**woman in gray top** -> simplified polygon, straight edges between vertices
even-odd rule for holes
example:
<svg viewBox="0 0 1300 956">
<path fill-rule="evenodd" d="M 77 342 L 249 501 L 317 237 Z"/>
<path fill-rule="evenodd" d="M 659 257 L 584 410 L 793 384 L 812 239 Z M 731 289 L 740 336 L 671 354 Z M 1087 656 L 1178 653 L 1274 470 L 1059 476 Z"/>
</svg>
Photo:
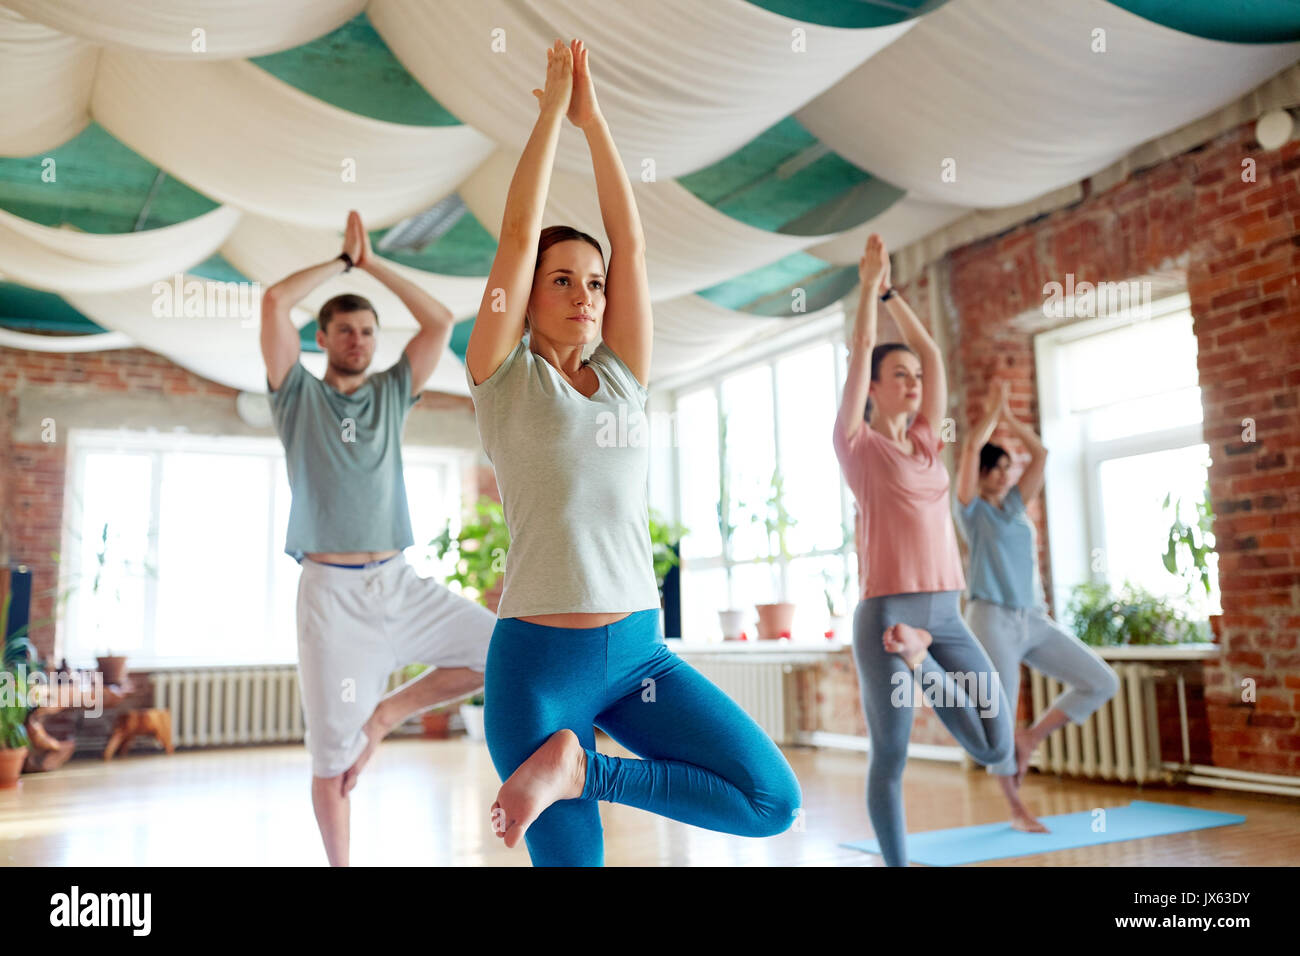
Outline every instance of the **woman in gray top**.
<svg viewBox="0 0 1300 956">
<path fill-rule="evenodd" d="M 534 90 L 541 111 L 510 185 L 496 256 L 468 346 L 465 363 L 483 446 L 493 464 L 511 537 L 499 614 L 489 649 L 485 679 L 485 729 L 490 753 L 503 782 L 492 811 L 494 830 L 511 848 L 524 838 L 535 865 L 601 865 L 604 846 L 597 801 L 619 802 L 709 829 L 750 836 L 779 834 L 792 824 L 802 799 L 797 780 L 778 748 L 734 702 L 666 648 L 658 629 L 659 604 L 648 535 L 646 397 L 653 334 L 642 230 L 628 178 L 596 101 L 583 43 L 549 49 L 545 90 Z M 591 153 L 602 220 L 612 246 L 607 274 L 599 242 L 574 228 L 540 226 L 560 127 L 565 116 L 585 133 Z M 596 752 L 595 726 L 644 759 L 613 758 Z M 582 354 L 596 340 L 603 340 L 586 361 Z"/>
<path fill-rule="evenodd" d="M 1024 662 L 1069 687 L 1030 728 L 1016 731 L 1014 756 L 987 769 L 998 777 L 1011 811 L 1013 828 L 1027 832 L 1048 832 L 1020 800 L 1019 788 L 1033 752 L 1053 731 L 1069 722 L 1081 723 L 1118 691 L 1118 677 L 1100 656 L 1048 615 L 1037 567 L 1036 533 L 1024 508 L 1042 489 L 1047 452 L 1034 431 L 1014 417 L 1008 405 L 1009 382 L 994 383 L 987 402 L 989 411 L 962 447 L 958 472 L 958 517 L 970 550 L 966 617 L 968 626 L 983 645 L 999 674 L 1013 713 L 1017 705 L 1020 665 Z M 1029 450 L 1031 458 L 1014 487 L 1010 484 L 1011 457 L 1002 447 L 989 443 L 1000 417 Z"/>
</svg>

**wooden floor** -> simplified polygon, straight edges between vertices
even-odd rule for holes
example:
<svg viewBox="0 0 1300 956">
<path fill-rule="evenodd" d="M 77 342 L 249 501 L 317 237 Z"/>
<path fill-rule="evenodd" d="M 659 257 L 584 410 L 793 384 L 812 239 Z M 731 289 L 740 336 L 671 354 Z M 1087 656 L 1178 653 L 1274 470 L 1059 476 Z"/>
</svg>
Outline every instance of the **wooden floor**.
<svg viewBox="0 0 1300 956">
<path fill-rule="evenodd" d="M 78 758 L 56 772 L 24 776 L 18 791 L 0 791 L 0 864 L 52 866 L 148 865 L 261 866 L 325 864 L 310 806 L 308 754 L 301 745 L 131 755 L 108 763 Z M 352 861 L 354 865 L 525 866 L 529 862 L 525 849 L 505 850 L 489 829 L 488 810 L 499 784 L 484 745 L 462 739 L 439 741 L 407 738 L 387 741 L 364 773 L 352 800 Z M 879 866 L 881 858 L 838 846 L 871 835 L 864 804 L 865 754 L 794 747 L 786 752 L 804 788 L 805 828 L 768 839 L 747 839 L 712 833 L 621 806 L 602 804 L 607 865 Z M 1300 807 L 1294 799 L 1202 789 L 1146 788 L 1086 783 L 1031 774 L 1025 784 L 1026 800 L 1041 815 L 1083 811 L 1145 799 L 1246 815 L 1246 824 L 992 862 L 993 866 L 1178 866 L 1295 865 L 1300 862 Z M 909 765 L 904 784 L 910 832 L 1001 821 L 1005 817 L 998 785 L 984 773 L 918 759 Z M 600 749 L 621 753 L 605 739 Z"/>
</svg>

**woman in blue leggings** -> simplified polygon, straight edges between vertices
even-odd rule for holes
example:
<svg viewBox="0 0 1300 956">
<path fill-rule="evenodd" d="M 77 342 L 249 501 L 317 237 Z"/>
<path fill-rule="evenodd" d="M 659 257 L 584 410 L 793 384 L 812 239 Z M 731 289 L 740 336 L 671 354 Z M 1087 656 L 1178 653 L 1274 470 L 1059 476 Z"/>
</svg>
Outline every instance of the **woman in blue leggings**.
<svg viewBox="0 0 1300 956">
<path fill-rule="evenodd" d="M 646 385 L 651 362 L 652 320 L 641 225 L 628 179 L 596 100 L 583 43 L 549 49 L 545 89 L 533 91 L 541 110 L 509 188 L 497 252 L 465 356 L 482 446 L 493 463 L 511 538 L 497 623 L 489 648 L 485 677 L 485 728 L 490 754 L 503 783 L 491 811 L 494 829 L 510 848 L 525 839 L 534 865 L 602 865 L 604 850 L 598 800 L 622 803 L 712 830 L 753 837 L 775 835 L 789 828 L 802 802 L 798 781 L 778 748 L 738 705 L 666 648 L 658 631 L 659 604 L 648 531 Z M 565 116 L 585 134 L 591 153 L 601 214 L 611 249 L 607 274 L 599 242 L 574 228 L 540 225 L 560 129 Z M 595 726 L 643 759 L 615 758 L 595 752 Z M 602 343 L 584 360 L 583 351 L 599 338 Z"/>
<path fill-rule="evenodd" d="M 1048 615 L 1037 566 L 1036 532 L 1024 509 L 1042 489 L 1047 451 L 1031 428 L 1014 417 L 1009 406 L 1009 382 L 1000 382 L 989 392 L 987 413 L 962 448 L 958 473 L 959 519 L 969 545 L 969 596 L 965 618 L 998 670 L 1012 711 L 1017 705 L 1021 662 L 1068 685 L 1067 689 L 1030 728 L 1015 732 L 1015 753 L 1001 762 L 989 762 L 988 771 L 997 775 L 1010 809 L 1013 828 L 1026 832 L 1049 832 L 1021 801 L 1018 791 L 1034 749 L 1056 729 L 1070 722 L 1082 723 L 1117 692 L 1120 683 L 1114 671 L 1100 656 Z M 1011 458 L 1004 448 L 989 442 L 1000 417 L 1028 450 L 1031 457 L 1015 486 L 1010 481 Z"/>
<path fill-rule="evenodd" d="M 913 311 L 890 285 L 888 256 L 880 236 L 872 234 L 860 263 L 861 295 L 853 330 L 846 381 L 833 437 L 836 454 L 858 507 L 860 602 L 855 614 L 853 647 L 870 743 L 866 807 L 887 865 L 907 865 L 902 779 L 915 706 L 927 701 L 958 742 L 981 763 L 999 762 L 1011 755 L 1013 723 L 995 668 L 960 616 L 959 596 L 965 586 L 949 502 L 949 477 L 940 453 L 943 443 L 933 423 L 941 422 L 948 398 L 942 354 Z M 884 302 L 906 343 L 876 344 L 878 300 Z"/>
</svg>

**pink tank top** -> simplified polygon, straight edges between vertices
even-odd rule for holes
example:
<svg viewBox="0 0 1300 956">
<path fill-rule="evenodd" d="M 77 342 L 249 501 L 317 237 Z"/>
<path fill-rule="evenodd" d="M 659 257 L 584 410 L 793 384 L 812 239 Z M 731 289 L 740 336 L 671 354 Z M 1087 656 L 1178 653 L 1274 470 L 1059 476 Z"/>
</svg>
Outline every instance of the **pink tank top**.
<svg viewBox="0 0 1300 956">
<path fill-rule="evenodd" d="M 864 422 L 850 441 L 844 438 L 838 425 L 834 430 L 834 447 L 844 475 L 857 503 L 861 546 L 857 555 L 862 599 L 891 594 L 964 590 L 965 583 L 949 504 L 949 474 L 938 454 L 943 445 L 924 416 L 918 413 L 908 432 L 915 453 L 911 457 Z"/>
</svg>

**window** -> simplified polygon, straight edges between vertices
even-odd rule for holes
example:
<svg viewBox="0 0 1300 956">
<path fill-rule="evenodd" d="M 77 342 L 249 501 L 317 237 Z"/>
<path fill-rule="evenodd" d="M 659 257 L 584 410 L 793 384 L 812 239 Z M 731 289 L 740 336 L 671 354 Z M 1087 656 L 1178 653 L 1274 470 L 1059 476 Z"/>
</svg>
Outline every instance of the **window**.
<svg viewBox="0 0 1300 956">
<path fill-rule="evenodd" d="M 1152 304 L 1148 317 L 1125 316 L 1080 323 L 1036 337 L 1044 443 L 1049 449 L 1046 489 L 1056 608 L 1063 611 L 1073 585 L 1089 580 L 1118 588 L 1128 581 L 1158 596 L 1179 599 L 1187 592 L 1181 579 L 1169 573 L 1162 562 L 1176 506 L 1183 520 L 1194 525 L 1208 477 L 1209 450 L 1201 435 L 1202 410 L 1197 367 L 1197 345 L 1185 294 Z M 1212 589 L 1209 599 L 1193 590 L 1191 608 L 1201 614 L 1219 614 L 1216 555 L 1208 558 Z"/>
<path fill-rule="evenodd" d="M 685 385 L 674 394 L 674 412 L 678 430 L 677 479 L 681 523 L 690 530 L 682 542 L 682 626 L 687 640 L 720 640 L 718 611 L 732 608 L 745 611 L 745 630 L 754 638 L 755 604 L 786 600 L 795 603 L 794 638 L 814 638 L 827 630 L 827 591 L 844 612 L 852 610 L 856 574 L 851 505 L 830 440 L 847 352 L 838 342 L 843 316 L 836 316 L 833 331 L 779 354 L 722 375 L 709 382 Z M 782 550 L 778 528 L 783 511 L 788 520 Z M 723 500 L 731 537 L 725 538 L 722 526 Z"/>
<path fill-rule="evenodd" d="M 70 469 L 60 587 L 67 600 L 60 622 L 59 653 L 76 666 L 108 652 L 127 655 L 134 667 L 181 665 L 282 664 L 296 661 L 296 594 L 299 568 L 284 551 L 290 500 L 282 446 L 274 439 L 77 431 L 70 436 Z M 415 542 L 406 557 L 420 574 L 441 580 L 445 570 L 426 545 L 450 522 L 460 521 L 459 461 L 455 453 L 409 447 L 403 449 L 404 470 Z"/>
</svg>

